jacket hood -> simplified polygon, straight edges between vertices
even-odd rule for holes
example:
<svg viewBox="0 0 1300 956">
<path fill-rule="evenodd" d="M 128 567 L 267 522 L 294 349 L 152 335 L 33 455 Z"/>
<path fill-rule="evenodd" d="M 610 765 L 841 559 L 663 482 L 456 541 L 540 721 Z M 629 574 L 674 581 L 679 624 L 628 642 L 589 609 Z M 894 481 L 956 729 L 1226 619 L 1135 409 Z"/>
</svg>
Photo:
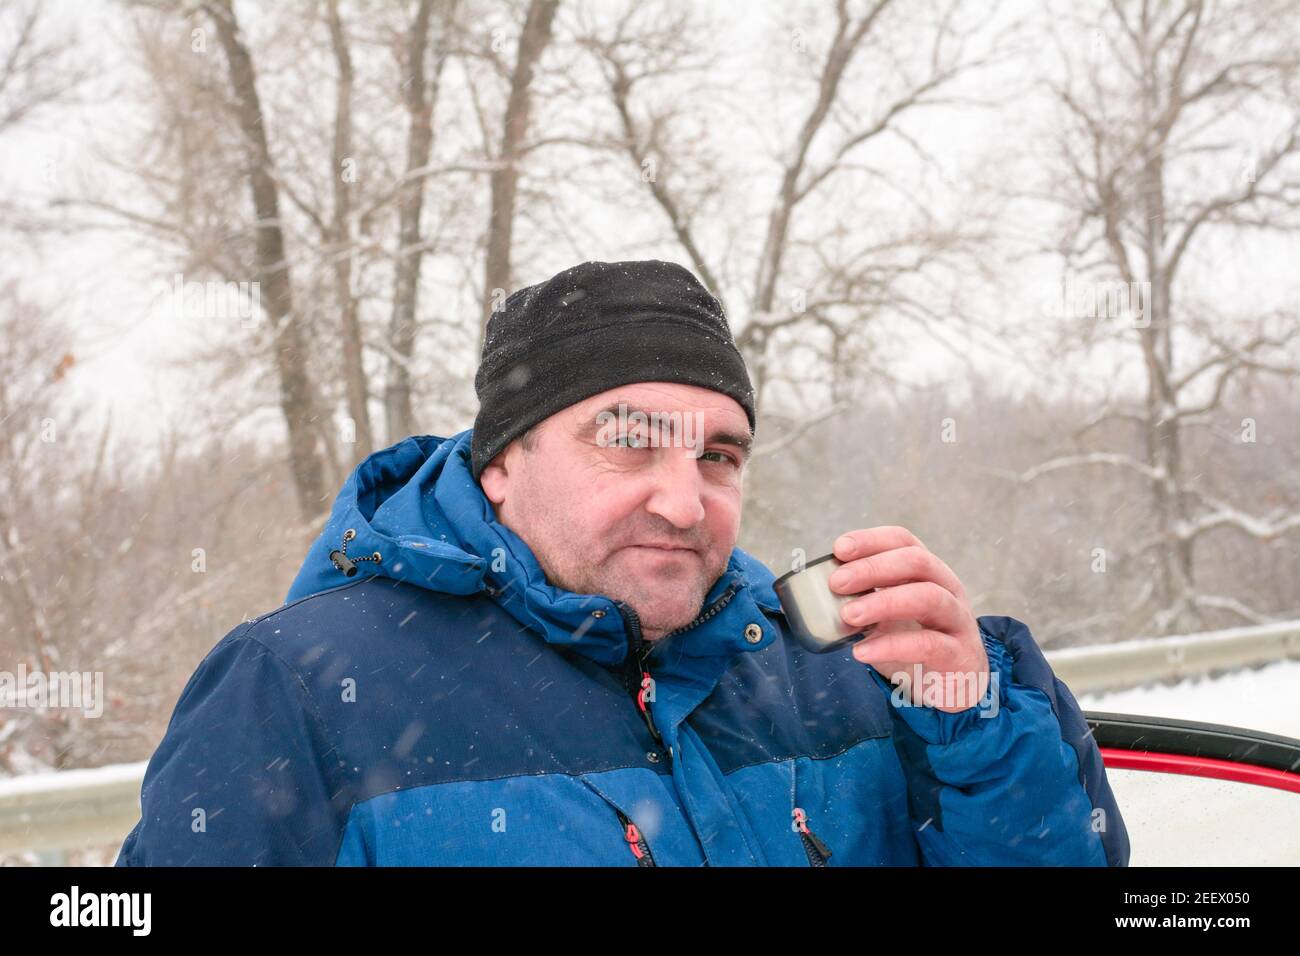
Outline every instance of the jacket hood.
<svg viewBox="0 0 1300 956">
<path fill-rule="evenodd" d="M 494 510 L 471 471 L 472 427 L 450 437 L 414 436 L 372 454 L 357 466 L 336 498 L 329 518 L 289 590 L 287 603 L 369 576 L 380 576 L 451 596 L 487 593 L 523 625 L 539 630 L 549 643 L 572 646 L 594 659 L 611 666 L 624 660 L 628 648 L 623 620 L 608 596 L 574 593 L 549 584 L 529 545 L 496 518 Z M 759 608 L 781 613 L 769 568 L 737 547 L 733 549 L 727 568 L 706 595 L 706 608 L 730 591 L 727 617 L 759 614 Z M 692 634 L 690 656 L 756 649 L 715 628 L 700 628 Z M 772 641 L 776 628 L 767 628 L 762 646 Z"/>
</svg>

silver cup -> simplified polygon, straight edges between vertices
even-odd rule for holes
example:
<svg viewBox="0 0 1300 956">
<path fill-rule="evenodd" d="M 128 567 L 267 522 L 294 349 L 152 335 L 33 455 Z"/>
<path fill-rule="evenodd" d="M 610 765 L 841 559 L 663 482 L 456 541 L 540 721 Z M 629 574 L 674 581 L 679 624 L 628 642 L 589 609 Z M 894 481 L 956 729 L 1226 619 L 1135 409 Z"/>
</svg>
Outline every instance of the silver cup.
<svg viewBox="0 0 1300 956">
<path fill-rule="evenodd" d="M 831 589 L 828 578 L 844 563 L 832 554 L 827 554 L 806 563 L 803 568 L 786 573 L 776 580 L 773 586 L 784 610 L 793 636 L 803 647 L 815 653 L 830 652 L 869 635 L 877 626 L 874 622 L 864 629 L 845 623 L 841 615 L 841 608 L 862 594 L 840 594 Z M 861 593 L 870 593 L 877 589 L 873 588 Z"/>
</svg>

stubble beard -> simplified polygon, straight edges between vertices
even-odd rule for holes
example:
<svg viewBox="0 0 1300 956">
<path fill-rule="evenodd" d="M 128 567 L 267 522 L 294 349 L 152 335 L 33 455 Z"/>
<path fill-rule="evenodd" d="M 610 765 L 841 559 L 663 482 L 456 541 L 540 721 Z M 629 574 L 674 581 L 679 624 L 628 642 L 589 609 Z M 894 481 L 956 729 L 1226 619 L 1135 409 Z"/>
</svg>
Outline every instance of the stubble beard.
<svg viewBox="0 0 1300 956">
<path fill-rule="evenodd" d="M 645 637 L 653 640 L 692 621 L 701 611 L 708 591 L 721 572 L 713 573 L 713 568 L 707 568 L 700 574 L 692 574 L 689 580 L 664 576 L 658 580 L 657 585 L 633 578 L 628 570 L 610 568 L 583 562 L 579 555 L 567 554 L 557 563 L 540 561 L 550 584 L 575 593 L 604 595 L 614 600 L 626 602 L 636 610 Z M 671 601 L 671 610 L 664 600 L 665 594 L 678 595 L 688 588 L 685 602 Z"/>
</svg>

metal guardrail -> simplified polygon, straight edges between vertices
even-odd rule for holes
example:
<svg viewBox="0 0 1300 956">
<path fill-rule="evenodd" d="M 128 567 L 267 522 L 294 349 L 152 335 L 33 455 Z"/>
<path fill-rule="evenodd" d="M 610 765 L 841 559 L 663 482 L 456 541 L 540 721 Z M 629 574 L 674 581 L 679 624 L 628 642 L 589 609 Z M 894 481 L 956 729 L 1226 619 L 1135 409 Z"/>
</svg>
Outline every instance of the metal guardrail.
<svg viewBox="0 0 1300 956">
<path fill-rule="evenodd" d="M 1291 621 L 1164 638 L 1145 638 L 1102 645 L 1050 651 L 1045 654 L 1053 670 L 1075 695 L 1118 690 L 1164 680 L 1173 680 L 1300 658 L 1300 622 Z"/>
<path fill-rule="evenodd" d="M 0 857 L 37 850 L 39 862 L 58 865 L 65 850 L 119 843 L 140 818 L 140 788 L 147 762 L 90 769 L 42 773 L 0 780 Z M 1049 652 L 1045 655 L 1056 674 L 1076 695 L 1275 662 L 1300 656 L 1300 621 L 1167 638 L 1138 640 Z"/>
<path fill-rule="evenodd" d="M 41 851 L 43 862 L 60 862 L 62 851 L 121 842 L 140 818 L 140 789 L 147 761 L 96 768 L 38 773 L 0 780 L 0 857 L 33 850 Z"/>
</svg>

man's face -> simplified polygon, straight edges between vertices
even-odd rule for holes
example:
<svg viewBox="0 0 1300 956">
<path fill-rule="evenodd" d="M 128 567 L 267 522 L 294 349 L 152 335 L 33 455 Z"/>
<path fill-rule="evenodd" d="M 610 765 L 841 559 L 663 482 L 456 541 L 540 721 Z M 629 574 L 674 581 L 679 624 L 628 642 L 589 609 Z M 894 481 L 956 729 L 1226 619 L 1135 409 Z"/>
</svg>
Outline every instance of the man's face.
<svg viewBox="0 0 1300 956">
<path fill-rule="evenodd" d="M 646 639 L 653 640 L 691 621 L 700 612 L 709 589 L 725 569 L 739 532 L 744 468 L 751 434 L 746 412 L 734 399 L 709 389 L 674 383 L 653 382 L 619 386 L 558 412 L 536 426 L 534 447 L 528 451 L 516 439 L 482 471 L 480 482 L 500 521 L 528 543 L 551 584 L 581 594 L 598 594 L 629 603 L 637 610 Z M 622 426 L 617 416 L 620 401 L 626 406 Z M 632 412 L 641 410 L 649 422 L 639 422 Z M 680 422 L 680 426 L 656 427 L 663 421 Z"/>
</svg>

